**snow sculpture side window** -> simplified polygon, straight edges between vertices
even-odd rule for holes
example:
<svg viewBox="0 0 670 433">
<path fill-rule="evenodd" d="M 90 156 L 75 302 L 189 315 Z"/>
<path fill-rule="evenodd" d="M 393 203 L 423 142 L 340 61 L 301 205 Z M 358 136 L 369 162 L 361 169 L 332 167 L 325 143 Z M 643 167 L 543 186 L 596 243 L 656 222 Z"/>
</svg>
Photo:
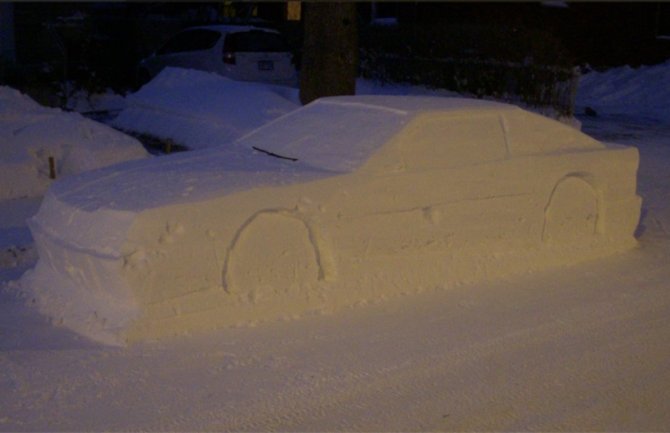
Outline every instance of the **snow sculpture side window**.
<svg viewBox="0 0 670 433">
<path fill-rule="evenodd" d="M 429 115 L 420 116 L 408 129 L 407 134 L 400 144 L 401 152 L 406 168 L 411 170 L 418 169 L 448 168 L 464 166 L 506 159 L 507 152 L 503 130 L 497 115 L 465 115 L 461 116 Z"/>
<path fill-rule="evenodd" d="M 588 149 L 602 148 L 602 144 L 572 127 L 540 115 L 518 110 L 520 111 L 504 114 L 504 122 L 511 156 L 516 156 L 557 152 L 565 150 Z"/>
</svg>

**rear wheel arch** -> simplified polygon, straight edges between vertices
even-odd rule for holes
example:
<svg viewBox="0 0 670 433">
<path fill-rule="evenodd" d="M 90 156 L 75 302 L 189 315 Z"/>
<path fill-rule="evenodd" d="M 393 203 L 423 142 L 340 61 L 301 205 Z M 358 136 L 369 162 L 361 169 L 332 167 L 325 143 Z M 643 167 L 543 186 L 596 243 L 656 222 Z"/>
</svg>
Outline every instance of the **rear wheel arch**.
<svg viewBox="0 0 670 433">
<path fill-rule="evenodd" d="M 580 172 L 578 173 L 569 173 L 556 182 L 550 194 L 544 210 L 544 217 L 542 233 L 542 241 L 546 243 L 562 243 L 587 241 L 604 232 L 603 213 L 603 200 L 596 186 L 595 178 L 592 174 Z"/>
</svg>

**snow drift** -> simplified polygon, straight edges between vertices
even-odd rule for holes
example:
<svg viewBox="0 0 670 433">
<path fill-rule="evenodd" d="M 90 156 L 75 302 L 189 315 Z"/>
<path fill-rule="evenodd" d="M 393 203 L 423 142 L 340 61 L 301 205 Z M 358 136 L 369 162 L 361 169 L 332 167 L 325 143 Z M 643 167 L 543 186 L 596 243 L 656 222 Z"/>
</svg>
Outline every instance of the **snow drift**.
<svg viewBox="0 0 670 433">
<path fill-rule="evenodd" d="M 632 68 L 628 65 L 607 70 L 603 72 L 591 71 L 581 77 L 576 99 L 576 105 L 581 108 L 589 107 L 602 115 L 627 115 L 635 117 L 646 117 L 657 121 L 670 122 L 670 60 L 662 64 Z"/>
<path fill-rule="evenodd" d="M 636 194 L 637 149 L 600 143 L 575 129 L 509 105 L 463 98 L 386 97 L 328 97 L 285 115 L 228 146 L 119 165 L 56 182 L 30 225 L 40 256 L 36 269 L 23 277 L 22 284 L 44 313 L 71 329 L 95 339 L 114 344 L 189 331 L 323 311 L 414 290 L 441 288 L 587 260 L 636 246 L 633 235 L 640 215 L 640 199 Z"/>
<path fill-rule="evenodd" d="M 49 163 L 49 157 L 54 158 L 56 177 L 66 176 L 128 160 L 146 157 L 147 153 L 138 141 L 109 127 L 87 119 L 76 113 L 69 113 L 53 108 L 43 107 L 16 90 L 6 87 L 0 87 L 0 141 L 3 145 L 0 149 L 0 200 L 43 195 L 51 183 Z"/>
<path fill-rule="evenodd" d="M 214 73 L 169 67 L 164 69 L 152 80 L 135 93 L 127 97 L 127 106 L 111 123 L 114 127 L 124 130 L 153 135 L 161 138 L 169 138 L 184 146 L 194 149 L 218 146 L 232 141 L 271 120 L 299 107 L 297 89 L 275 85 L 234 81 Z"/>
</svg>

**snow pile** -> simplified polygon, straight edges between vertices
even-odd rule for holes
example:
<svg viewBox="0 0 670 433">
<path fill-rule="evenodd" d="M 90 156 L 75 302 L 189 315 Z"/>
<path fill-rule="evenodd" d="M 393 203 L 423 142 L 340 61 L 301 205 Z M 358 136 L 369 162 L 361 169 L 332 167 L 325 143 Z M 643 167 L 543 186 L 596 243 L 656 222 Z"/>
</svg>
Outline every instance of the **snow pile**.
<svg viewBox="0 0 670 433">
<path fill-rule="evenodd" d="M 121 129 L 171 139 L 177 143 L 193 149 L 219 146 L 230 142 L 271 120 L 300 107 L 297 89 L 273 85 L 235 81 L 214 73 L 168 67 L 137 92 L 127 97 L 127 106 L 111 124 Z"/>
<path fill-rule="evenodd" d="M 142 158 L 148 155 L 141 144 L 136 140 L 106 126 L 85 118 L 76 113 L 69 113 L 53 108 L 43 107 L 14 89 L 2 86 L 0 92 L 0 200 L 23 197 L 41 196 L 51 184 L 49 158 L 53 158 L 56 177 L 66 176 L 128 160 Z"/>
<path fill-rule="evenodd" d="M 638 157 L 635 148 L 607 147 L 572 128 L 509 105 L 469 99 L 383 96 L 325 98 L 294 111 L 228 146 L 126 163 L 55 183 L 30 225 L 40 257 L 37 268 L 23 277 L 22 284 L 42 311 L 70 329 L 104 342 L 117 343 L 217 327 L 297 316 L 309 311 L 326 311 L 404 293 L 491 279 L 505 275 L 569 264 L 617 252 L 636 245 L 633 234 L 639 220 L 640 200 L 634 189 Z"/>
<path fill-rule="evenodd" d="M 636 69 L 626 66 L 611 69 L 603 72 L 591 71 L 581 77 L 576 99 L 576 106 L 582 110 L 588 107 L 592 108 L 600 115 L 614 114 L 648 118 L 660 121 L 670 122 L 670 60 L 661 64 L 650 66 L 642 66 Z"/>
</svg>

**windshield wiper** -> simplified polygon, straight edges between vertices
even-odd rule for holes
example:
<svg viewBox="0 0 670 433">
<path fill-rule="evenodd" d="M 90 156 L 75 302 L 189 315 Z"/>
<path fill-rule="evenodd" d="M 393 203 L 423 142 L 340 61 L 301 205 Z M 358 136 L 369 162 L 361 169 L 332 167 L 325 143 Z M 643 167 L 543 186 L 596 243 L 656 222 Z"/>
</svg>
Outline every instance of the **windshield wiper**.
<svg viewBox="0 0 670 433">
<path fill-rule="evenodd" d="M 276 158 L 288 160 L 293 161 L 298 161 L 298 159 L 296 158 L 288 157 L 277 154 L 260 148 L 253 146 L 252 147 L 253 149 L 271 156 Z"/>
</svg>

